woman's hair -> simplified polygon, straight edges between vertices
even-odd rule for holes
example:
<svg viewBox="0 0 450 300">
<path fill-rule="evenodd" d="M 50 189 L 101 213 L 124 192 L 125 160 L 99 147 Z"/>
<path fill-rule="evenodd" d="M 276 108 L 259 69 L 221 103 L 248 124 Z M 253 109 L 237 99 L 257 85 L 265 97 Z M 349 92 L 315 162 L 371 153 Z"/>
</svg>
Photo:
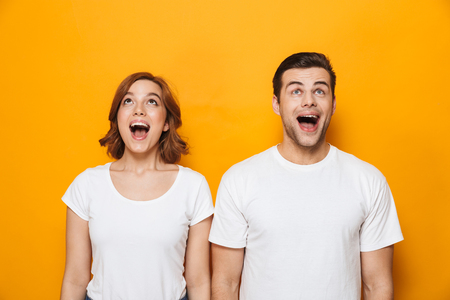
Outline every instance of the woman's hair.
<svg viewBox="0 0 450 300">
<path fill-rule="evenodd" d="M 161 134 L 159 141 L 159 149 L 162 160 L 166 163 L 175 163 L 179 161 L 182 154 L 187 154 L 189 148 L 186 142 L 177 134 L 177 129 L 182 125 L 180 108 L 177 100 L 167 82 L 162 78 L 151 74 L 147 72 L 139 72 L 130 75 L 121 82 L 116 91 L 109 114 L 110 128 L 107 134 L 103 138 L 99 140 L 100 144 L 107 147 L 107 152 L 112 158 L 119 159 L 124 155 L 125 145 L 119 133 L 117 118 L 117 114 L 124 97 L 129 90 L 133 83 L 139 80 L 148 80 L 157 84 L 162 89 L 162 102 L 166 110 L 166 121 L 169 125 L 169 129 Z"/>
</svg>

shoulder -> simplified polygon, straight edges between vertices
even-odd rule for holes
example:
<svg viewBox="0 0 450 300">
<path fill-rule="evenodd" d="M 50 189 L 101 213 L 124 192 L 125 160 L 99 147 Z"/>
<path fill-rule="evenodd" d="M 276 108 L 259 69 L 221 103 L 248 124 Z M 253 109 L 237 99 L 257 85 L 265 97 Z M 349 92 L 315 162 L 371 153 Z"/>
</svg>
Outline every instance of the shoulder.
<svg viewBox="0 0 450 300">
<path fill-rule="evenodd" d="M 223 175 L 222 180 L 242 180 L 247 179 L 254 176 L 261 176 L 262 174 L 266 174 L 266 171 L 270 166 L 273 162 L 274 153 L 276 145 L 262 152 L 252 156 L 234 165 L 227 170 Z"/>
<path fill-rule="evenodd" d="M 108 163 L 104 165 L 95 166 L 97 167 L 88 168 L 77 176 L 74 180 L 73 183 L 78 184 L 82 184 L 82 185 L 86 184 L 91 183 L 95 184 L 97 181 L 105 178 L 105 175 L 108 171 L 111 163 Z"/>
<path fill-rule="evenodd" d="M 268 161 L 270 161 L 273 156 L 274 147 L 272 147 L 262 152 L 252 156 L 238 163 L 229 168 L 225 174 L 232 174 L 245 172 L 249 172 L 249 171 L 253 172 L 258 169 L 263 168 L 265 167 Z"/>
<path fill-rule="evenodd" d="M 202 174 L 187 167 L 179 166 L 180 170 L 179 177 L 180 179 L 178 185 L 178 192 L 182 193 L 185 196 L 193 200 L 192 204 L 193 203 L 205 203 L 212 206 L 212 199 L 210 189 L 208 183 L 206 179 Z"/>
<path fill-rule="evenodd" d="M 181 172 L 181 176 L 183 179 L 183 181 L 187 181 L 191 184 L 196 183 L 201 184 L 202 182 L 206 182 L 206 178 L 200 173 L 187 167 L 186 167 L 179 165 L 179 172 Z"/>
<path fill-rule="evenodd" d="M 109 169 L 109 164 L 98 166 L 94 168 L 88 168 L 77 176 L 66 191 L 62 198 L 63 202 L 69 207 L 78 215 L 85 220 L 89 219 L 90 204 L 92 199 L 96 198 L 95 195 L 103 194 L 101 190 L 107 183 L 107 177 L 106 175 Z"/>
<path fill-rule="evenodd" d="M 384 176 L 376 167 L 371 164 L 360 159 L 353 155 L 340 150 L 336 148 L 336 161 L 341 168 L 358 176 L 365 177 L 376 180 L 384 181 L 386 180 Z"/>
</svg>

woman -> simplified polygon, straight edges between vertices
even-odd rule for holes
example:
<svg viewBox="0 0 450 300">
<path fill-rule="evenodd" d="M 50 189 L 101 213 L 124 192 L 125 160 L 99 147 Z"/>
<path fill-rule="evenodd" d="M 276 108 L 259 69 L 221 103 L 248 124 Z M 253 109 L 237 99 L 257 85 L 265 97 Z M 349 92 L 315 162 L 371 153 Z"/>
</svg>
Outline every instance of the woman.
<svg viewBox="0 0 450 300">
<path fill-rule="evenodd" d="M 60 299 L 90 299 L 97 300 L 120 299 L 134 300 L 145 299 L 187 299 L 187 290 L 191 300 L 210 298 L 209 249 L 208 237 L 213 210 L 211 196 L 207 182 L 201 174 L 175 164 L 188 151 L 186 143 L 181 139 L 176 130 L 181 126 L 180 109 L 168 85 L 164 80 L 149 73 L 142 72 L 129 75 L 118 87 L 109 114 L 110 130 L 100 143 L 116 161 L 84 171 L 72 183 L 63 197 L 63 201 L 67 204 L 66 265 Z M 91 281 L 91 257 L 93 277 Z"/>
</svg>

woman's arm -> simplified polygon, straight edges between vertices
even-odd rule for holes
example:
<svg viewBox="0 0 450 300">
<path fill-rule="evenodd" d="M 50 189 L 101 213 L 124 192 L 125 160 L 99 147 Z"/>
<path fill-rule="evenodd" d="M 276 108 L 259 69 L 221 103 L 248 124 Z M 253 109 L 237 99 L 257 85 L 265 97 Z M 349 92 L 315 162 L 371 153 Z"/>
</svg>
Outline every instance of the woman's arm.
<svg viewBox="0 0 450 300">
<path fill-rule="evenodd" d="M 86 295 L 86 289 L 91 277 L 90 271 L 91 261 L 91 245 L 89 233 L 88 221 L 83 220 L 68 207 L 67 209 L 66 232 L 66 262 L 64 275 L 61 292 L 61 300 L 84 300 Z"/>
<path fill-rule="evenodd" d="M 211 225 L 212 215 L 204 220 L 192 226 L 189 230 L 186 254 L 185 271 L 185 275 L 187 286 L 189 300 L 201 300 L 205 299 L 209 300 L 211 291 L 210 286 L 211 279 L 210 276 L 210 262 L 209 258 L 210 248 L 210 244 L 208 240 Z"/>
</svg>

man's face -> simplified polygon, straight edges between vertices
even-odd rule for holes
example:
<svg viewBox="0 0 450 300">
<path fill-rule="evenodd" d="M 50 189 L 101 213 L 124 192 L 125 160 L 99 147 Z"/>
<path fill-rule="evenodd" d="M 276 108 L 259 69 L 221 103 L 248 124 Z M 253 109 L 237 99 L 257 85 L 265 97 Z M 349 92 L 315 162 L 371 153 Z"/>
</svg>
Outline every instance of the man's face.
<svg viewBox="0 0 450 300">
<path fill-rule="evenodd" d="M 284 139 L 289 141 L 302 148 L 318 148 L 326 143 L 325 138 L 327 129 L 335 110 L 335 100 L 332 95 L 329 72 L 322 68 L 314 67 L 305 69 L 297 68 L 286 70 L 282 77 L 282 87 L 280 93 L 280 100 L 275 95 L 273 98 L 273 108 L 275 113 L 281 116 L 284 132 Z"/>
</svg>

